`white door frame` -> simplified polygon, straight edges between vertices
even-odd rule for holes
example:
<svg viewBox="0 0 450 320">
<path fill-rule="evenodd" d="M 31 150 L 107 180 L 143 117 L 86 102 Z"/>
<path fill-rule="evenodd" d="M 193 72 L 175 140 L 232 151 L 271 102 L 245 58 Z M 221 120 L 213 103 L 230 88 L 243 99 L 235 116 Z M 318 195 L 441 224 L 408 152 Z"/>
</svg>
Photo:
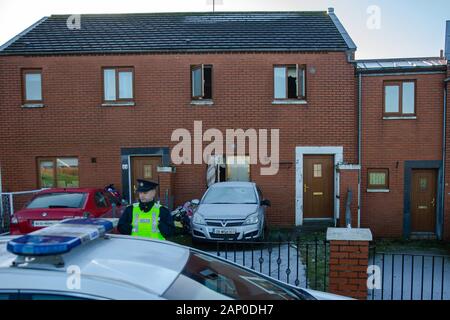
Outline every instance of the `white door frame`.
<svg viewBox="0 0 450 320">
<path fill-rule="evenodd" d="M 304 155 L 334 155 L 334 194 L 334 220 L 339 219 L 339 201 L 338 197 L 340 192 L 339 187 L 339 183 L 340 179 L 339 172 L 336 172 L 336 167 L 343 162 L 343 146 L 332 146 L 322 147 L 318 146 L 316 147 L 296 147 L 296 213 L 295 217 L 296 225 L 299 226 L 303 225 L 303 161 Z"/>
</svg>

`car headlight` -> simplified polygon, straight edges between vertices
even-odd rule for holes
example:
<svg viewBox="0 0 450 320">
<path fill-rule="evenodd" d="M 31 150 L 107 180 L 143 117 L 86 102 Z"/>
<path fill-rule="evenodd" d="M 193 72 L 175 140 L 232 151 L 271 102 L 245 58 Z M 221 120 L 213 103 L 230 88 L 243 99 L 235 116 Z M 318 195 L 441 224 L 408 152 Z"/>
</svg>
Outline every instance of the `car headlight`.
<svg viewBox="0 0 450 320">
<path fill-rule="evenodd" d="M 206 224 L 203 216 L 198 213 L 195 213 L 193 217 L 193 223 L 196 224 L 204 225 Z"/>
<path fill-rule="evenodd" d="M 247 218 L 244 223 L 246 225 L 253 224 L 257 224 L 259 221 L 258 213 L 254 213 L 256 214 L 253 214 L 248 217 Z"/>
<path fill-rule="evenodd" d="M 10 223 L 13 224 L 17 224 L 20 222 L 18 220 L 14 215 L 11 219 Z"/>
</svg>

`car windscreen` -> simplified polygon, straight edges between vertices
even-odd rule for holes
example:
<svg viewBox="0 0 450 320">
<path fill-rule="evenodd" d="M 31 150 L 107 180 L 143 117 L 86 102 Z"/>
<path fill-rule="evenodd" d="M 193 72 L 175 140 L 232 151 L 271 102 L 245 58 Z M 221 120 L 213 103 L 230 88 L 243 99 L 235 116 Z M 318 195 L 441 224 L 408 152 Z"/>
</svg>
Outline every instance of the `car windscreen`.
<svg viewBox="0 0 450 320">
<path fill-rule="evenodd" d="M 191 250 L 189 258 L 182 272 L 167 291 L 165 292 L 164 297 L 171 300 L 209 299 L 214 300 L 230 299 L 245 300 L 296 300 L 303 299 L 303 297 L 289 288 L 232 264 Z"/>
<path fill-rule="evenodd" d="M 86 193 L 46 193 L 41 195 L 36 196 L 27 206 L 28 209 L 47 208 L 82 208 L 85 202 L 87 195 Z"/>
<path fill-rule="evenodd" d="M 230 187 L 214 187 L 207 192 L 202 202 L 204 204 L 256 204 L 257 200 L 255 192 L 253 188 L 249 187 L 230 186 Z"/>
</svg>

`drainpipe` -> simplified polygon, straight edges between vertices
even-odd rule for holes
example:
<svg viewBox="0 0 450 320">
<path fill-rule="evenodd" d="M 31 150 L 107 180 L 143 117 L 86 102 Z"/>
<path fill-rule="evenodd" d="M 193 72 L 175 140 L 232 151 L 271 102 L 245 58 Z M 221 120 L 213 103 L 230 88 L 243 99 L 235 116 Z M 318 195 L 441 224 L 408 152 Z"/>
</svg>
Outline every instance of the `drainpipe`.
<svg viewBox="0 0 450 320">
<path fill-rule="evenodd" d="M 3 209 L 3 205 L 2 184 L 1 168 L 1 164 L 0 167 L 0 222 L 3 222 L 4 217 L 3 216 L 4 211 Z M 1 225 L 0 225 L 1 228 L 3 226 Z"/>
<path fill-rule="evenodd" d="M 444 97 L 443 120 L 443 135 L 442 156 L 442 180 L 441 191 L 442 197 L 441 197 L 442 219 L 442 228 L 444 227 L 445 211 L 445 200 L 446 196 L 445 191 L 445 178 L 446 162 L 445 164 L 446 156 L 446 132 L 447 103 L 448 87 L 448 83 L 450 80 L 450 78 L 448 78 L 444 80 Z M 442 234 L 441 233 L 440 238 L 442 238 Z"/>
<path fill-rule="evenodd" d="M 359 167 L 358 176 L 358 194 L 357 207 L 358 207 L 357 216 L 358 218 L 357 225 L 359 229 L 361 226 L 361 208 L 360 210 L 361 202 L 361 170 L 362 166 L 361 155 L 362 149 L 361 145 L 362 137 L 361 139 L 362 129 L 362 77 L 360 72 L 358 75 L 358 163 Z"/>
</svg>

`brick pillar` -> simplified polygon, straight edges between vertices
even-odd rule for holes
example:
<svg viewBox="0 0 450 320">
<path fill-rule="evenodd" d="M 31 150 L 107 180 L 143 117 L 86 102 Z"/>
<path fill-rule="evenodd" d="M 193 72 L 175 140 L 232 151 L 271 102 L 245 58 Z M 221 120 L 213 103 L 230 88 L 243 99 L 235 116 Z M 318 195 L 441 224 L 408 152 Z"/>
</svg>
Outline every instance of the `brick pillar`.
<svg viewBox="0 0 450 320">
<path fill-rule="evenodd" d="M 171 210 L 173 209 L 174 200 L 173 187 L 174 176 L 175 172 L 175 168 L 171 167 L 158 167 L 157 169 L 159 177 L 159 196 L 161 204 L 162 204 Z"/>
<path fill-rule="evenodd" d="M 372 239 L 372 235 L 370 229 L 342 228 L 328 228 L 327 233 L 327 239 L 330 243 L 329 276 L 329 292 L 332 293 L 362 300 L 366 300 L 368 291 L 367 284 L 367 280 L 368 276 L 367 272 L 369 256 L 369 243 Z"/>
</svg>

